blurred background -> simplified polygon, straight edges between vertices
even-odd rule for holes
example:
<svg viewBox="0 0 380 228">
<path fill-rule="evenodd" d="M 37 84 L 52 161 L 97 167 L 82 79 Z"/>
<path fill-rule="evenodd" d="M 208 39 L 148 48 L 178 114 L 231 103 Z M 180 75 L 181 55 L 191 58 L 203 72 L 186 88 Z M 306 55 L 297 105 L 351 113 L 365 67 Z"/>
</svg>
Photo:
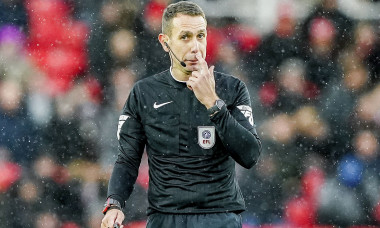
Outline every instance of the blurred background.
<svg viewBox="0 0 380 228">
<path fill-rule="evenodd" d="M 380 0 L 196 0 L 208 17 L 208 37 L 207 62 L 219 71 L 231 74 L 243 80 L 249 87 L 256 126 L 263 143 L 263 153 L 257 165 L 249 171 L 237 166 L 237 177 L 248 208 L 242 215 L 244 228 L 299 227 L 380 227 L 380 178 L 379 145 L 380 121 Z M 176 1 L 166 0 L 0 0 L 0 227 L 72 228 L 85 227 L 100 227 L 108 180 L 118 151 L 116 134 L 118 117 L 131 88 L 136 81 L 169 68 L 169 57 L 160 47 L 157 38 L 161 28 L 161 17 L 165 6 Z M 135 189 L 125 208 L 125 227 L 134 228 L 145 227 L 146 217 L 148 177 L 147 159 L 144 155 Z"/>
</svg>

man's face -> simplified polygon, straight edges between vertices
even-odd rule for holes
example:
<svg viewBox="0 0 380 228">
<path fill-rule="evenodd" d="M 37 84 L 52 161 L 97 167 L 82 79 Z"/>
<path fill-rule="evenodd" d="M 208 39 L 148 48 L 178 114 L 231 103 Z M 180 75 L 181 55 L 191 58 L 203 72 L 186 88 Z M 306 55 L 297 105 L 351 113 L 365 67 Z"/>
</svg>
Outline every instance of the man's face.
<svg viewBox="0 0 380 228">
<path fill-rule="evenodd" d="M 207 44 L 206 37 L 207 33 L 206 28 L 206 23 L 205 19 L 201 16 L 193 16 L 178 14 L 172 21 L 172 32 L 169 38 L 169 44 L 172 50 L 177 57 L 182 61 L 186 63 L 185 71 L 193 71 L 198 70 L 199 66 L 199 62 L 195 56 L 199 52 L 204 59 L 206 56 L 206 48 Z M 173 59 L 173 68 L 178 68 L 182 69 L 179 62 Z"/>
</svg>

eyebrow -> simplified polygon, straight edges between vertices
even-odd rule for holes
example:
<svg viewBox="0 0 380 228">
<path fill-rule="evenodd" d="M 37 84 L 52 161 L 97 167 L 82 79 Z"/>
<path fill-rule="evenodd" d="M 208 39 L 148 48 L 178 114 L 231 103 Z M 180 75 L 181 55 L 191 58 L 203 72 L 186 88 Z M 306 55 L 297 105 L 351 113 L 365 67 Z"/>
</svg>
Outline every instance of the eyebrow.
<svg viewBox="0 0 380 228">
<path fill-rule="evenodd" d="M 180 35 L 185 35 L 194 34 L 190 31 L 182 31 L 181 30 Z M 202 30 L 199 30 L 198 29 L 197 34 L 202 33 L 206 33 L 206 30 L 204 29 L 200 29 Z"/>
</svg>

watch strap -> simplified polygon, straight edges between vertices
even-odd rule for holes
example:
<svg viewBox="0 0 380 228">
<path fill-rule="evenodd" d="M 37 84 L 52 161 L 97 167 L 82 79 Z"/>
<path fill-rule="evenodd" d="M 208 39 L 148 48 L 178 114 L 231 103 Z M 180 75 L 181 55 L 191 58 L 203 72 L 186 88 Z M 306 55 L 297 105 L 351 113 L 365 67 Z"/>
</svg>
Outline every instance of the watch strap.
<svg viewBox="0 0 380 228">
<path fill-rule="evenodd" d="M 114 199 L 110 198 L 109 197 L 105 203 L 103 211 L 103 214 L 106 214 L 107 211 L 111 209 L 117 209 L 121 210 L 122 208 L 120 202 Z"/>
<path fill-rule="evenodd" d="M 209 116 L 211 116 L 218 112 L 219 110 L 219 108 L 215 105 L 211 107 L 212 108 L 207 109 L 207 112 Z"/>
<path fill-rule="evenodd" d="M 103 211 L 103 214 L 106 214 L 109 210 L 114 209 L 122 210 L 119 206 L 115 205 L 108 205 L 110 206 L 106 206 Z"/>
<path fill-rule="evenodd" d="M 219 99 L 217 101 L 216 99 L 214 106 L 213 106 L 208 109 L 207 110 L 208 115 L 211 116 L 215 115 L 216 113 L 220 111 L 225 104 L 225 102 L 223 100 Z"/>
</svg>

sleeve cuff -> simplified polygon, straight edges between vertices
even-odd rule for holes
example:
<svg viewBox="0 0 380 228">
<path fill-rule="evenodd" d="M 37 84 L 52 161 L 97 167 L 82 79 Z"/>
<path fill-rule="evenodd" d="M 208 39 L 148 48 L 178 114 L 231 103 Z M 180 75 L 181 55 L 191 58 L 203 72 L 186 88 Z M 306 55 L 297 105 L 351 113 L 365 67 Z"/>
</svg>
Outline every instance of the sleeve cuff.
<svg viewBox="0 0 380 228">
<path fill-rule="evenodd" d="M 113 195 L 108 196 L 107 199 L 110 198 L 116 200 L 120 203 L 122 210 L 125 206 L 125 202 L 122 198 L 121 196 L 113 194 Z"/>
</svg>

